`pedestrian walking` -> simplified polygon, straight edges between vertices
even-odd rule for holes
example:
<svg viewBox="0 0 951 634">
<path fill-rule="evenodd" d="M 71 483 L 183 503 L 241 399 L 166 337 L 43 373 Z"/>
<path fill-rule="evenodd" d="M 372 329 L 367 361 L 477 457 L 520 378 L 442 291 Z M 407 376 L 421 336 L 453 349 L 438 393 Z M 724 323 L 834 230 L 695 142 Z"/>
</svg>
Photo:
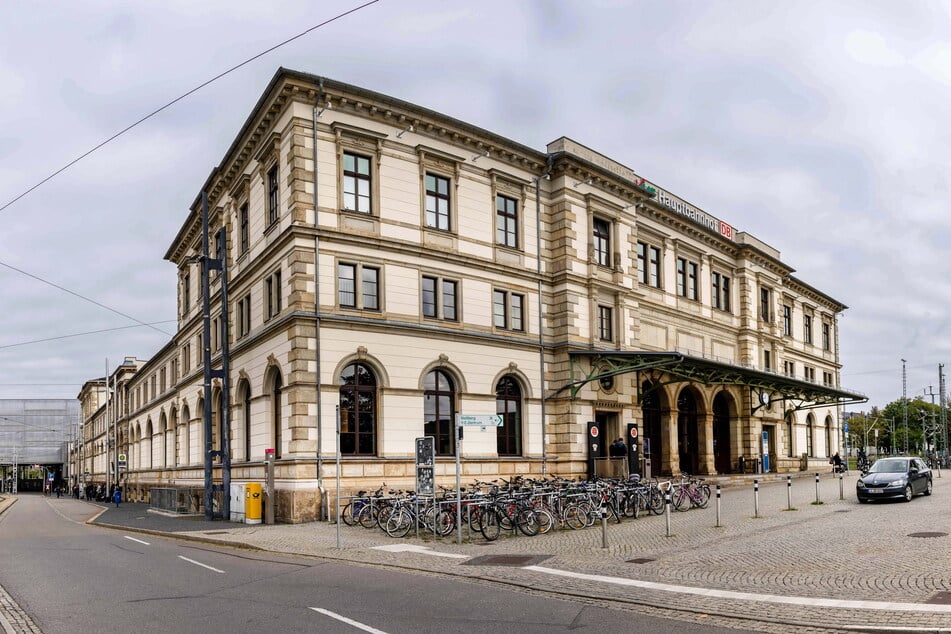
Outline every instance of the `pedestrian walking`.
<svg viewBox="0 0 951 634">
<path fill-rule="evenodd" d="M 121 499 L 121 492 L 117 487 L 113 494 L 113 501 L 117 507 L 115 508 L 119 508 Z"/>
</svg>

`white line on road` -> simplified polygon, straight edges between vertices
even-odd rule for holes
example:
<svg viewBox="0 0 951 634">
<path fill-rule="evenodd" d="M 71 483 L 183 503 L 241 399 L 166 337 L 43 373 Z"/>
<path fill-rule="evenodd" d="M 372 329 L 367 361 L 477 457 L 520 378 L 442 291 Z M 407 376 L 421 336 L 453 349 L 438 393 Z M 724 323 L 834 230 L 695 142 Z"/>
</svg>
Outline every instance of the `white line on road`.
<svg viewBox="0 0 951 634">
<path fill-rule="evenodd" d="M 207 565 L 180 555 L 178 557 L 183 560 L 218 573 L 225 574 L 224 571 Z"/>
<path fill-rule="evenodd" d="M 343 622 L 363 631 L 373 634 L 385 634 L 387 633 L 338 614 L 322 608 L 308 607 L 312 610 Z"/>
<path fill-rule="evenodd" d="M 150 543 L 139 539 L 134 538 L 130 536 L 123 536 L 127 539 L 144 545 L 150 545 Z"/>
<path fill-rule="evenodd" d="M 412 552 L 416 553 L 442 557 L 468 559 L 469 555 L 446 553 L 432 550 L 430 547 L 408 544 L 393 544 L 395 545 L 377 546 L 371 548 L 378 550 L 390 552 Z"/>
<path fill-rule="evenodd" d="M 844 600 L 748 593 L 736 591 L 709 589 L 630 579 L 572 572 L 537 566 L 527 566 L 522 569 L 541 573 L 590 581 L 661 591 L 698 595 L 708 597 L 819 607 L 918 612 L 951 613 L 951 605 L 850 600 Z"/>
</svg>

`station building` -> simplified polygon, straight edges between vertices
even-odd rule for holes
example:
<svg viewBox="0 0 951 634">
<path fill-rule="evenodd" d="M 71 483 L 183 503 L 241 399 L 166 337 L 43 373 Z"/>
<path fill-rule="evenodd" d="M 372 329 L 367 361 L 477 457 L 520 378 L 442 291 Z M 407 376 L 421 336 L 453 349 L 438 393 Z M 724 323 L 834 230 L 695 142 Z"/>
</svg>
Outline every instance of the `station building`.
<svg viewBox="0 0 951 634">
<path fill-rule="evenodd" d="M 652 474 L 723 474 L 764 467 L 781 472 L 823 465 L 840 444 L 839 413 L 843 404 L 864 401 L 863 395 L 839 387 L 839 317 L 846 306 L 797 276 L 775 248 L 697 207 L 610 158 L 562 136 L 541 151 L 411 103 L 322 77 L 280 68 L 200 190 L 206 192 L 214 254 L 223 253 L 224 268 L 210 272 L 211 330 L 206 341 L 202 313 L 202 195 L 197 196 L 165 255 L 178 269 L 178 327 L 174 338 L 157 354 L 114 381 L 120 445 L 129 462 L 121 477 L 129 498 L 147 500 L 152 487 L 201 487 L 205 454 L 203 349 L 208 346 L 217 375 L 212 384 L 213 451 L 222 450 L 222 433 L 229 434 L 232 482 L 263 481 L 266 451 L 274 452 L 277 521 L 298 522 L 320 518 L 339 479 L 343 490 L 415 486 L 415 438 L 435 438 L 437 481 L 450 485 L 455 476 L 455 415 L 500 415 L 501 426 L 467 427 L 460 449 L 464 481 L 550 474 L 572 477 L 590 475 L 609 442 L 638 426 L 637 448 Z M 222 275 L 227 277 L 227 320 L 222 319 Z M 223 373 L 223 348 L 228 347 L 228 373 Z"/>
</svg>

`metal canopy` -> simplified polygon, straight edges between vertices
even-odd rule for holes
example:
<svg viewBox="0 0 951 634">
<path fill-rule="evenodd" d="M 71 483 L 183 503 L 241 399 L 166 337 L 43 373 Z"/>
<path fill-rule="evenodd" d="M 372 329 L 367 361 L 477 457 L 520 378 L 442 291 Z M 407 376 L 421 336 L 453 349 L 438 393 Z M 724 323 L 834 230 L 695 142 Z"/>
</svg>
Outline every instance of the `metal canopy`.
<svg viewBox="0 0 951 634">
<path fill-rule="evenodd" d="M 655 388 L 672 383 L 696 383 L 706 385 L 740 385 L 749 387 L 752 405 L 751 414 L 763 407 L 769 408 L 775 402 L 785 402 L 784 411 L 808 409 L 832 405 L 837 406 L 866 402 L 869 398 L 862 394 L 773 373 L 674 352 L 595 351 L 591 350 L 569 350 L 572 381 L 557 391 L 570 390 L 571 398 L 575 398 L 582 387 L 589 382 L 632 372 L 648 372 Z M 588 368 L 583 370 L 577 361 L 586 359 Z M 641 402 L 646 394 L 638 389 L 638 401 Z M 574 380 L 577 372 L 583 373 L 585 378 Z"/>
</svg>

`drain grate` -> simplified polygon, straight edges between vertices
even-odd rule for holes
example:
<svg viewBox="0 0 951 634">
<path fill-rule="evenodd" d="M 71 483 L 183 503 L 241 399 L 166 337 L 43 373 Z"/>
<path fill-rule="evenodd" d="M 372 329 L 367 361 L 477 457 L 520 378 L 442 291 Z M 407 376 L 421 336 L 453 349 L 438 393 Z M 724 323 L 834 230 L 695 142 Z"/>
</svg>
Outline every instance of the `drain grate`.
<svg viewBox="0 0 951 634">
<path fill-rule="evenodd" d="M 834 512 L 841 513 L 846 513 L 851 512 L 847 509 L 839 509 Z"/>
<path fill-rule="evenodd" d="M 949 534 L 942 532 L 918 532 L 907 535 L 910 537 L 924 538 L 928 538 L 943 537 Z"/>
<path fill-rule="evenodd" d="M 951 605 L 951 592 L 943 591 L 937 593 L 924 602 L 927 604 Z"/>
<path fill-rule="evenodd" d="M 627 560 L 627 563 L 642 564 L 649 563 L 655 561 L 655 559 L 649 558 L 633 558 L 635 559 Z"/>
<path fill-rule="evenodd" d="M 228 531 L 207 531 L 203 534 L 210 535 L 215 535 L 228 534 Z"/>
<path fill-rule="evenodd" d="M 479 565 L 512 566 L 519 567 L 526 566 L 535 565 L 550 558 L 550 555 L 538 555 L 534 556 L 522 555 L 485 555 L 468 560 L 462 565 Z"/>
</svg>

